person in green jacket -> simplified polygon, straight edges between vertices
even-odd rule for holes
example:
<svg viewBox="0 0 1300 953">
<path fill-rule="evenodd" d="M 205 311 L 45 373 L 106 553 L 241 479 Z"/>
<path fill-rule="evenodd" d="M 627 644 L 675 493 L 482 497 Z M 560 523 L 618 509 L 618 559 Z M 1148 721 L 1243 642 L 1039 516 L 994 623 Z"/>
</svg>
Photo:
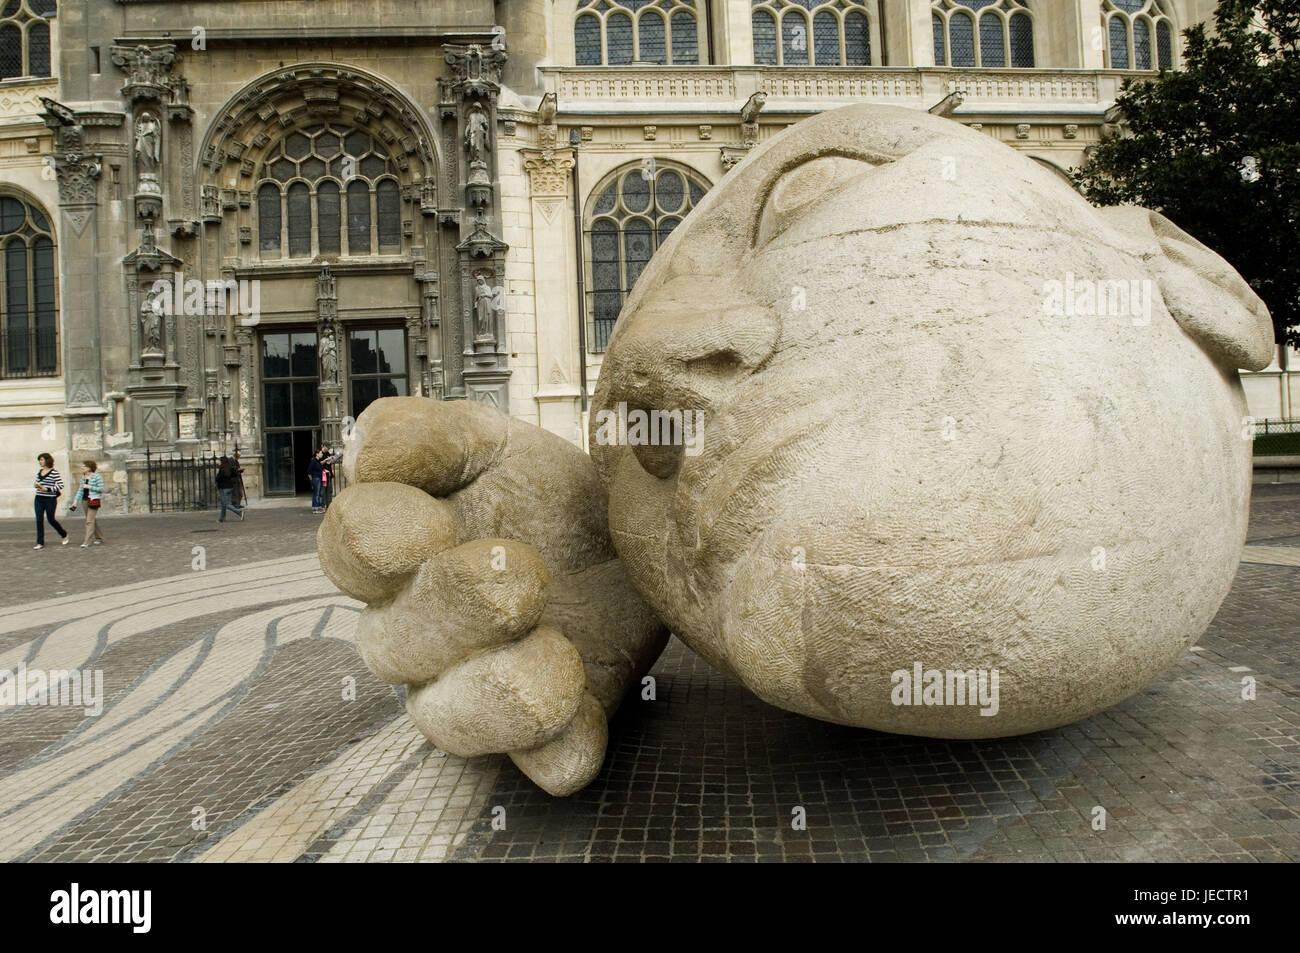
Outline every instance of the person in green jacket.
<svg viewBox="0 0 1300 953">
<path fill-rule="evenodd" d="M 86 499 L 85 519 L 85 536 L 80 548 L 88 548 L 93 540 L 95 545 L 101 544 L 104 540 L 98 525 L 97 518 L 102 502 L 104 483 L 102 475 L 97 473 L 97 463 L 92 460 L 84 460 L 82 467 L 83 476 L 80 487 L 68 510 L 75 511 L 82 498 Z"/>
</svg>

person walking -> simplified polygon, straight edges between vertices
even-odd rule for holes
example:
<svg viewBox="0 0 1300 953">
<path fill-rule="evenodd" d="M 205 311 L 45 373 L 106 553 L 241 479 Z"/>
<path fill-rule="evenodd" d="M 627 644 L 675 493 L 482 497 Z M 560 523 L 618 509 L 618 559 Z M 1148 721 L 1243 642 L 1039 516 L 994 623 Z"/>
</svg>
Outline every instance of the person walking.
<svg viewBox="0 0 1300 953">
<path fill-rule="evenodd" d="M 232 484 L 232 503 L 241 509 L 245 509 L 249 506 L 243 476 L 244 470 L 240 457 L 240 451 L 237 446 L 230 459 L 235 472 L 235 478 Z"/>
<path fill-rule="evenodd" d="M 66 532 L 56 519 L 56 511 L 57 501 L 64 487 L 63 479 L 54 467 L 53 457 L 48 453 L 41 453 L 38 457 L 39 469 L 34 484 L 36 490 L 34 507 L 35 511 L 37 539 L 34 549 L 39 550 L 44 548 L 45 523 L 46 519 L 62 539 L 62 545 L 67 545 L 70 541 Z"/>
<path fill-rule="evenodd" d="M 85 517 L 85 536 L 80 548 L 88 548 L 93 540 L 95 545 L 101 544 L 104 540 L 97 521 L 98 512 L 101 506 L 104 483 L 102 475 L 97 473 L 97 463 L 92 460 L 84 460 L 82 467 L 83 476 L 78 492 L 69 506 L 69 511 L 75 511 L 79 502 L 84 498 L 86 502 Z"/>
<path fill-rule="evenodd" d="M 324 476 L 324 469 L 322 459 L 324 451 L 320 448 L 313 456 L 308 465 L 308 474 L 312 489 L 312 498 L 311 507 L 314 514 L 323 513 L 322 496 L 322 488 Z"/>
<path fill-rule="evenodd" d="M 218 522 L 224 523 L 227 508 L 233 511 L 242 521 L 244 517 L 243 509 L 232 503 L 232 495 L 238 485 L 242 468 L 228 457 L 220 456 L 216 480 L 220 498 L 220 510 Z"/>
</svg>

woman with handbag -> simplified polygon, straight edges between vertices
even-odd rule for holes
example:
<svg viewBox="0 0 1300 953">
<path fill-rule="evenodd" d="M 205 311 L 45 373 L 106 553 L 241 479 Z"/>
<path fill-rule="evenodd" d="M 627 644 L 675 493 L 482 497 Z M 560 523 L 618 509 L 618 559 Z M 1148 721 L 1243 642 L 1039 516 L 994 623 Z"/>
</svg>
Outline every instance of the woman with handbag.
<svg viewBox="0 0 1300 953">
<path fill-rule="evenodd" d="M 84 497 L 86 501 L 85 520 L 85 536 L 80 548 L 88 548 L 93 538 L 94 544 L 98 545 L 104 541 L 97 522 L 98 512 L 101 506 L 104 483 L 102 475 L 97 473 L 97 463 L 92 460 L 84 460 L 82 466 L 83 476 L 79 490 L 69 507 L 69 511 L 75 511 L 80 500 Z"/>
</svg>

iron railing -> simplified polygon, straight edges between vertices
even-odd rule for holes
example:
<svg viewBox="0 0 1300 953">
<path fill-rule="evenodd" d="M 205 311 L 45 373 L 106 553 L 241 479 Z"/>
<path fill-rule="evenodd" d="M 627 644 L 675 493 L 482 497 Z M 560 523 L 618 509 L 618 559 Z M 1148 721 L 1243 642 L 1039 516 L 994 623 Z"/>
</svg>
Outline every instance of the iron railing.
<svg viewBox="0 0 1300 953">
<path fill-rule="evenodd" d="M 215 483 L 220 459 L 215 455 L 188 457 L 179 452 L 155 453 L 146 446 L 146 463 L 149 512 L 184 512 L 215 508 L 219 502 L 219 492 Z"/>
</svg>

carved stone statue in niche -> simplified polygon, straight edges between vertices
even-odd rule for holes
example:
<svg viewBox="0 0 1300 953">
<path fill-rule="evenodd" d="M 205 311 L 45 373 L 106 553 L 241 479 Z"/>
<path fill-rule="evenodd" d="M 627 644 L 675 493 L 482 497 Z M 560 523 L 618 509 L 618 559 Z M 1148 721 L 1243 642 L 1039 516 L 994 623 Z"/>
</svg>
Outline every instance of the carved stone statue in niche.
<svg viewBox="0 0 1300 953">
<path fill-rule="evenodd" d="M 496 332 L 496 315 L 504 310 L 504 288 L 500 286 L 494 287 L 487 283 L 487 273 L 478 273 L 475 277 L 475 311 L 474 328 L 476 341 L 494 341 Z"/>
<path fill-rule="evenodd" d="M 141 115 L 136 124 L 135 131 L 135 151 L 139 168 L 143 170 L 152 171 L 157 168 L 160 158 L 160 131 L 158 122 L 151 113 L 146 112 Z"/>
<path fill-rule="evenodd" d="M 161 348 L 162 324 L 164 307 L 161 290 L 152 289 L 141 306 L 140 317 L 142 348 L 142 353 L 146 355 L 162 353 Z"/>
<path fill-rule="evenodd" d="M 488 118 L 481 105 L 476 104 L 469 114 L 466 123 L 465 141 L 468 158 L 471 166 L 480 165 L 486 168 L 487 162 L 487 156 L 491 149 Z"/>
<path fill-rule="evenodd" d="M 320 338 L 320 351 L 321 383 L 326 385 L 337 384 L 339 371 L 336 339 L 332 332 L 328 332 Z"/>
</svg>

